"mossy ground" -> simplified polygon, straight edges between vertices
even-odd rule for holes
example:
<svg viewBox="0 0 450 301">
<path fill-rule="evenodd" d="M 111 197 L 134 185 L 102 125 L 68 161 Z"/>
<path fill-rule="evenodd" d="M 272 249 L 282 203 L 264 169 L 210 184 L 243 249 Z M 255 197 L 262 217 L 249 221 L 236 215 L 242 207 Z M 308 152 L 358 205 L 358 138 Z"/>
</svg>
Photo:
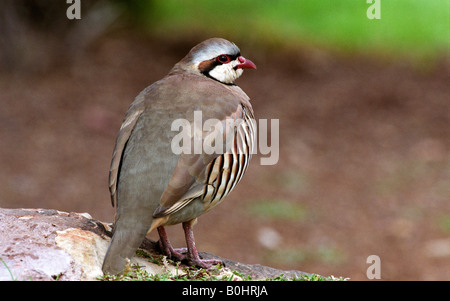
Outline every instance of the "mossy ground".
<svg viewBox="0 0 450 301">
<path fill-rule="evenodd" d="M 163 268 L 163 272 L 159 273 L 151 274 L 144 268 L 136 264 L 128 266 L 127 270 L 121 275 L 105 275 L 97 279 L 104 281 L 234 281 L 238 280 L 243 281 L 253 281 L 252 277 L 244 275 L 243 273 L 236 271 L 229 271 L 219 264 L 209 269 L 198 268 L 186 266 L 168 259 L 162 255 L 152 255 L 142 250 L 138 250 L 136 253 L 142 257 L 147 258 L 149 262 L 165 267 L 172 264 L 176 267 L 175 272 L 171 272 L 168 268 Z M 302 274 L 292 278 L 288 278 L 281 274 L 277 277 L 262 279 L 265 281 L 344 281 L 349 278 L 330 276 L 323 276 L 316 274 Z"/>
</svg>

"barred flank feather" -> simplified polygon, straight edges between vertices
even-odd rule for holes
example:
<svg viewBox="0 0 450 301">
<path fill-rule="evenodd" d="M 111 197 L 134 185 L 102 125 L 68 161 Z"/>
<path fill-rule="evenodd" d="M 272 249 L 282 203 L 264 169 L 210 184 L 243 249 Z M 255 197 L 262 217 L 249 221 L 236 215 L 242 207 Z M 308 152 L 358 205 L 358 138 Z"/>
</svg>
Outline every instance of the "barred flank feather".
<svg viewBox="0 0 450 301">
<path fill-rule="evenodd" d="M 223 198 L 229 194 L 241 179 L 247 168 L 252 155 L 254 145 L 255 133 L 255 125 L 253 121 L 253 117 L 249 111 L 244 108 L 244 116 L 243 121 L 236 130 L 234 137 L 233 145 L 230 150 L 215 159 L 206 171 L 207 173 L 205 189 L 202 197 L 204 201 L 210 203 L 210 209 L 219 203 Z"/>
</svg>

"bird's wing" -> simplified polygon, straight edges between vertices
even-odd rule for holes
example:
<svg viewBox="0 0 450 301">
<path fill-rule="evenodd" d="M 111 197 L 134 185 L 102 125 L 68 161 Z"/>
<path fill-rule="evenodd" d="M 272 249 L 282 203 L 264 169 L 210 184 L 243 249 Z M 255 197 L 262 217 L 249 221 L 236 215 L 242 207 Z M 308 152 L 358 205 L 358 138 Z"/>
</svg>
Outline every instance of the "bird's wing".
<svg viewBox="0 0 450 301">
<path fill-rule="evenodd" d="M 220 152 L 215 152 L 208 154 L 203 151 L 201 154 L 190 154 L 182 153 L 177 163 L 171 178 L 160 200 L 160 204 L 154 212 L 154 217 L 162 217 L 178 211 L 187 205 L 196 198 L 205 196 L 208 190 L 206 186 L 215 184 L 209 183 L 208 179 L 215 165 L 216 159 L 222 154 L 228 151 L 234 144 L 234 137 L 238 127 L 245 117 L 246 111 L 242 105 L 238 104 L 233 112 L 229 112 L 222 120 L 218 120 L 210 131 L 203 131 L 203 136 L 202 143 L 209 139 L 208 145 L 218 145 L 215 143 L 223 143 L 224 149 Z"/>
<path fill-rule="evenodd" d="M 114 208 L 116 200 L 117 185 L 122 158 L 126 145 L 135 126 L 137 121 L 144 110 L 144 98 L 140 94 L 135 100 L 130 107 L 126 114 L 118 135 L 115 146 L 109 172 L 109 186 L 111 201 Z"/>
</svg>

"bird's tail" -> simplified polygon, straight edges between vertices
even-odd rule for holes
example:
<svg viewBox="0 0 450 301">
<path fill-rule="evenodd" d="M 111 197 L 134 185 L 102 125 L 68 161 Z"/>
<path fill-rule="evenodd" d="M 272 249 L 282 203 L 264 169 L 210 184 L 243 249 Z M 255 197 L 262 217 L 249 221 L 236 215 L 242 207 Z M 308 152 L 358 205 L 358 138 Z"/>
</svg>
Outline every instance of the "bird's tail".
<svg viewBox="0 0 450 301">
<path fill-rule="evenodd" d="M 102 268 L 103 273 L 113 275 L 121 274 L 124 270 L 127 263 L 127 259 L 131 260 L 139 246 L 140 246 L 148 231 L 152 222 L 152 219 L 140 219 L 135 217 L 133 220 L 120 219 L 116 220 L 113 236 L 105 256 Z"/>
</svg>

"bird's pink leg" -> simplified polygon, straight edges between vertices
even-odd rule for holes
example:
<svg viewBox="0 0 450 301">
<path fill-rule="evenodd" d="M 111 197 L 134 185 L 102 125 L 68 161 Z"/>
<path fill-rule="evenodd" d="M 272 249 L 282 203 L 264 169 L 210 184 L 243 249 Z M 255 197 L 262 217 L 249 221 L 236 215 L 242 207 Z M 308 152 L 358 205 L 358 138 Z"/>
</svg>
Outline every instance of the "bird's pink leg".
<svg viewBox="0 0 450 301">
<path fill-rule="evenodd" d="M 199 255 L 195 245 L 195 241 L 192 227 L 196 220 L 191 220 L 193 221 L 183 222 L 182 224 L 185 234 L 188 252 L 187 255 L 187 259 L 190 265 L 194 265 L 203 268 L 207 269 L 217 264 L 222 264 L 223 262 L 219 260 L 215 260 L 213 259 L 209 260 L 205 260 L 201 259 Z"/>
<path fill-rule="evenodd" d="M 170 258 L 174 258 L 180 261 L 186 258 L 186 254 L 182 254 L 172 247 L 172 246 L 168 238 L 165 229 L 161 226 L 157 228 L 157 230 L 160 238 L 159 242 L 159 246 L 163 254 Z"/>
</svg>

